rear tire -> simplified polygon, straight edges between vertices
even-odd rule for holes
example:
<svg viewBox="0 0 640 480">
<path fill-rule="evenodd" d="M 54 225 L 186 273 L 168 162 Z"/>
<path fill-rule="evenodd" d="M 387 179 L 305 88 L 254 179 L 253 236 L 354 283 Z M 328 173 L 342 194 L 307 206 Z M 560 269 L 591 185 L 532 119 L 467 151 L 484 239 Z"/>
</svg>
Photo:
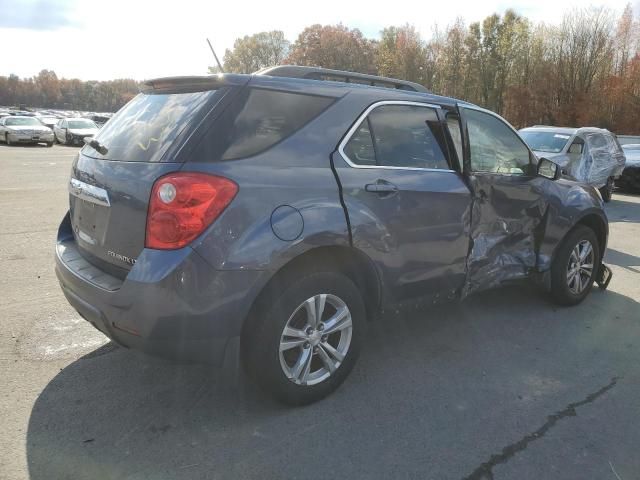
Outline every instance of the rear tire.
<svg viewBox="0 0 640 480">
<path fill-rule="evenodd" d="M 7 133 L 5 133 L 5 141 L 7 146 L 11 146 L 14 144 L 10 141 L 9 137 L 9 134 Z"/>
<path fill-rule="evenodd" d="M 614 186 L 614 179 L 613 177 L 609 177 L 605 186 L 599 189 L 602 196 L 604 202 L 608 203 L 611 199 L 613 194 Z"/>
<path fill-rule="evenodd" d="M 579 225 L 568 233 L 558 248 L 551 267 L 551 296 L 555 303 L 566 306 L 575 305 L 583 301 L 590 291 L 600 266 L 601 256 L 600 249 L 595 232 L 586 226 Z"/>
<path fill-rule="evenodd" d="M 54 142 L 48 142 L 47 141 L 46 146 L 50 148 L 51 147 L 53 146 Z"/>
<path fill-rule="evenodd" d="M 337 389 L 350 373 L 358 357 L 365 324 L 365 309 L 360 292 L 353 282 L 343 274 L 335 272 L 313 272 L 295 277 L 278 284 L 278 288 L 265 291 L 257 302 L 244 328 L 242 339 L 242 358 L 247 373 L 266 391 L 282 402 L 291 405 L 305 405 L 320 400 Z M 314 323 L 317 311 L 321 312 L 319 321 Z"/>
</svg>

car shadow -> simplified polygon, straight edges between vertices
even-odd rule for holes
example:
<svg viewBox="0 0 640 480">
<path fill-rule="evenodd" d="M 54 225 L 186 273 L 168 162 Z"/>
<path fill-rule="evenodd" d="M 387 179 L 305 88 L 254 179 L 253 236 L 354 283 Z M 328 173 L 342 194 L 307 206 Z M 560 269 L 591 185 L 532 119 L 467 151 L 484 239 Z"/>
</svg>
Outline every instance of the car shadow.
<svg viewBox="0 0 640 480">
<path fill-rule="evenodd" d="M 236 388 L 223 378 L 223 372 L 201 365 L 180 365 L 107 344 L 63 368 L 39 394 L 29 418 L 26 447 L 31 480 L 52 480 L 60 478 L 325 478 L 329 475 L 389 478 L 396 472 L 430 473 L 431 478 L 460 478 L 473 469 L 480 444 L 498 452 L 504 437 L 517 438 L 522 432 L 508 430 L 521 423 L 524 412 L 536 421 L 545 419 L 549 402 L 564 404 L 576 395 L 576 382 L 584 381 L 583 362 L 593 363 L 597 352 L 603 371 L 593 368 L 587 381 L 607 381 L 613 372 L 629 362 L 618 357 L 629 351 L 617 346 L 640 332 L 623 329 L 640 306 L 634 300 L 613 292 L 594 291 L 581 306 L 569 308 L 554 307 L 527 285 L 506 288 L 473 296 L 463 303 L 429 308 L 419 302 L 392 309 L 370 325 L 358 365 L 343 387 L 324 400 L 304 408 L 287 408 L 269 399 L 244 379 Z"/>
<path fill-rule="evenodd" d="M 626 269 L 634 273 L 640 273 L 640 257 L 622 252 L 608 247 L 605 259 L 606 264 L 612 264 Z"/>
<path fill-rule="evenodd" d="M 610 203 L 605 206 L 606 212 L 610 223 L 614 223 L 618 222 L 623 223 L 640 223 L 640 203 L 633 200 L 639 197 L 626 194 L 624 195 L 618 195 L 614 196 Z"/>
</svg>

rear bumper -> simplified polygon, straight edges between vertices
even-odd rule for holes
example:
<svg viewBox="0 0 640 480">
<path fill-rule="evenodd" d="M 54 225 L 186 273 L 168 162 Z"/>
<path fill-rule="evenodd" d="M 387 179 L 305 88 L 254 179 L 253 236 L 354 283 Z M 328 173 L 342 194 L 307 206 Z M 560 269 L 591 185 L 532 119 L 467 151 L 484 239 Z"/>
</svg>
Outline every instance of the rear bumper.
<svg viewBox="0 0 640 480">
<path fill-rule="evenodd" d="M 243 322 L 254 299 L 260 290 L 265 271 L 215 271 L 190 247 L 172 251 L 144 250 L 125 279 L 121 280 L 97 269 L 80 255 L 70 230 L 67 215 L 60 228 L 56 248 L 56 274 L 66 298 L 81 316 L 118 344 L 151 354 L 183 360 L 222 364 L 229 340 L 240 335 Z"/>
</svg>

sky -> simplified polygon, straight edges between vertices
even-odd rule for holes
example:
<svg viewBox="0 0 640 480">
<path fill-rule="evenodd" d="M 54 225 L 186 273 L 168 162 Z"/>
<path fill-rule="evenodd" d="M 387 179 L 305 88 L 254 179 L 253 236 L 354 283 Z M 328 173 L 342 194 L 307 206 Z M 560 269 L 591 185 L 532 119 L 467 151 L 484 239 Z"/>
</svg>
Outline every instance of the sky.
<svg viewBox="0 0 640 480">
<path fill-rule="evenodd" d="M 536 22 L 559 23 L 564 13 L 589 4 L 573 0 L 493 0 L 453 1 L 406 0 L 397 4 L 387 1 L 335 0 L 309 1 L 302 0 L 266 1 L 262 0 L 222 1 L 179 0 L 175 1 L 120 0 L 0 0 L 0 75 L 16 74 L 22 77 L 34 76 L 42 69 L 54 70 L 59 77 L 101 80 L 120 78 L 133 78 L 140 80 L 169 75 L 206 74 L 208 66 L 215 64 L 205 38 L 211 39 L 220 59 L 237 37 L 270 30 L 282 30 L 290 41 L 294 41 L 303 28 L 315 23 L 326 24 L 342 23 L 351 28 L 359 28 L 367 37 L 376 38 L 383 26 L 413 24 L 425 38 L 430 38 L 435 24 L 442 29 L 460 17 L 468 23 L 480 20 L 494 12 L 501 13 L 510 8 Z M 630 0 L 603 0 L 594 6 L 605 5 L 618 14 Z M 632 0 L 635 12 L 640 14 L 640 0 Z"/>
</svg>

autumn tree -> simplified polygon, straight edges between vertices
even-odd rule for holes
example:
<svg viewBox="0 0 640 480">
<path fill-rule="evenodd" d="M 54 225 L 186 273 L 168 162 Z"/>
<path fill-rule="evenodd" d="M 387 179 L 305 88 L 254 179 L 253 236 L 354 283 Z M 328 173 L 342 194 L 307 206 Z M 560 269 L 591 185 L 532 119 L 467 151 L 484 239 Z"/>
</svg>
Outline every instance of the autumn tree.
<svg viewBox="0 0 640 480">
<path fill-rule="evenodd" d="M 556 89 L 558 97 L 558 106 L 563 114 L 561 118 L 568 124 L 576 124 L 588 121 L 588 113 L 579 111 L 588 106 L 587 102 L 593 99 L 591 93 L 597 79 L 603 76 L 610 71 L 613 54 L 612 41 L 612 20 L 611 13 L 604 8 L 573 11 L 564 17 L 562 24 L 558 27 L 551 46 L 556 71 L 558 75 Z"/>
<path fill-rule="evenodd" d="M 426 62 L 427 66 L 427 77 L 426 86 L 432 90 L 444 95 L 460 98 L 468 98 L 470 94 L 466 87 L 468 78 L 467 73 L 465 37 L 469 34 L 467 28 L 462 19 L 458 18 L 454 24 L 446 29 L 441 36 L 437 30 L 426 48 L 427 54 Z"/>
<path fill-rule="evenodd" d="M 293 44 L 285 63 L 306 66 L 313 66 L 371 74 L 376 73 L 375 62 L 376 42 L 365 38 L 358 29 L 350 29 L 341 24 L 333 26 L 316 24 L 304 29 Z"/>
<path fill-rule="evenodd" d="M 277 65 L 282 63 L 288 53 L 290 43 L 286 40 L 283 31 L 271 31 L 269 32 L 261 32 L 250 36 L 246 36 L 237 39 L 234 43 L 233 49 L 227 49 L 224 55 L 223 60 L 224 68 L 225 72 L 240 73 L 252 73 L 265 67 Z"/>
<path fill-rule="evenodd" d="M 429 52 L 424 41 L 413 25 L 406 25 L 399 27 L 394 26 L 383 29 L 381 33 L 381 38 L 378 48 L 376 62 L 379 74 L 385 76 L 399 78 L 426 85 L 430 83 L 429 66 L 427 60 Z"/>
<path fill-rule="evenodd" d="M 36 85 L 38 89 L 38 93 L 41 98 L 41 102 L 47 101 L 46 102 L 55 104 L 59 103 L 61 96 L 60 83 L 55 72 L 46 69 L 41 71 L 35 79 Z"/>
<path fill-rule="evenodd" d="M 638 27 L 639 29 L 638 21 L 634 20 L 633 11 L 630 4 L 627 4 L 617 24 L 613 42 L 615 51 L 614 60 L 614 72 L 616 75 L 623 76 L 627 66 L 633 56 L 633 50 L 638 47 L 639 34 Z"/>
<path fill-rule="evenodd" d="M 136 80 L 127 79 L 104 81 L 83 81 L 76 79 L 59 79 L 54 71 L 42 70 L 37 76 L 29 78 L 20 78 L 13 74 L 8 77 L 0 77 L 0 105 L 13 106 L 25 105 L 29 107 L 54 108 L 93 111 L 115 112 L 139 92 L 139 84 Z"/>
</svg>

